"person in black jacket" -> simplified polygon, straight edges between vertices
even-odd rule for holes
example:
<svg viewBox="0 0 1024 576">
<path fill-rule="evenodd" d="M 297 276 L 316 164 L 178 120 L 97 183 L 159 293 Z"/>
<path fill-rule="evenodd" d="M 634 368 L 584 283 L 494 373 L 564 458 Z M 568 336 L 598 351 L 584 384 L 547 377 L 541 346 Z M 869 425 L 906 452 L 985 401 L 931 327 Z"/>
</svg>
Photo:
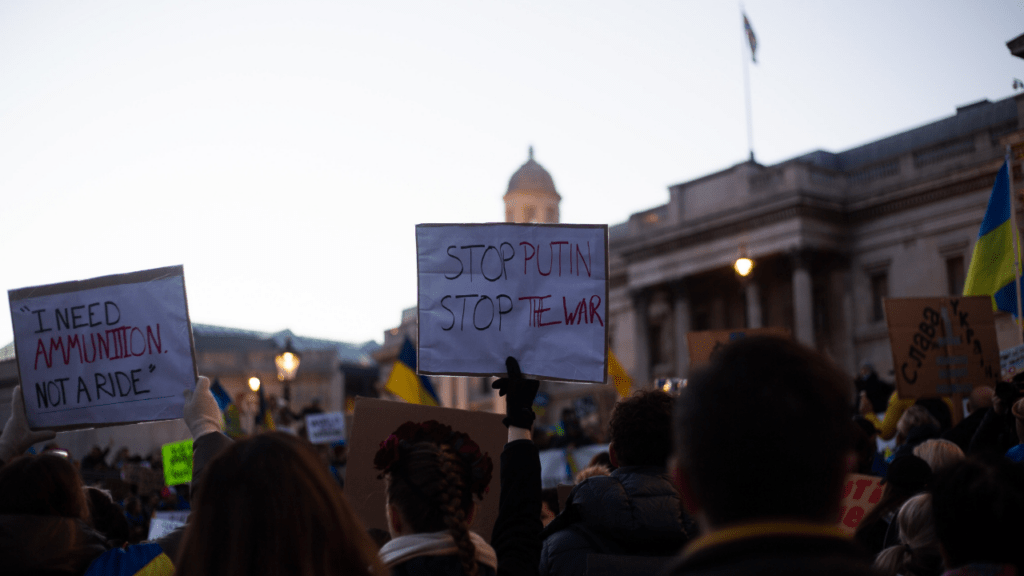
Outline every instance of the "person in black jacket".
<svg viewBox="0 0 1024 576">
<path fill-rule="evenodd" d="M 544 529 L 540 573 L 545 576 L 570 576 L 599 573 L 634 573 L 657 570 L 682 548 L 691 535 L 687 527 L 689 520 L 683 513 L 678 493 L 666 471 L 666 461 L 671 451 L 671 431 L 673 397 L 661 390 L 640 392 L 620 402 L 614 409 L 610 422 L 611 440 L 609 450 L 610 462 L 618 468 L 608 476 L 591 477 L 574 487 L 567 500 L 565 509 Z"/>
<path fill-rule="evenodd" d="M 689 544 L 668 574 L 693 576 L 736 574 L 753 575 L 874 574 L 870 557 L 836 527 L 853 435 L 848 414 L 848 399 L 853 395 L 848 378 L 825 357 L 788 339 L 763 336 L 740 339 L 725 347 L 706 369 L 691 378 L 678 397 L 676 415 L 676 479 L 687 510 L 696 515 L 704 535 Z"/>
</svg>

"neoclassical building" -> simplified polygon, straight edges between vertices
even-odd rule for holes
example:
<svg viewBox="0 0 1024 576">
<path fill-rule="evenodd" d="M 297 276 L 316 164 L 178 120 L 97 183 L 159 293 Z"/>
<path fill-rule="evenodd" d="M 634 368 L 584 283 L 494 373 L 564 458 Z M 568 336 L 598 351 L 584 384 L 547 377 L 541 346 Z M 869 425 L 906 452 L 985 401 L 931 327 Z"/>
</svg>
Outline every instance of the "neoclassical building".
<svg viewBox="0 0 1024 576">
<path fill-rule="evenodd" d="M 749 161 L 669 188 L 668 202 L 636 214 L 610 230 L 610 346 L 637 382 L 650 382 L 657 377 L 685 377 L 690 370 L 685 335 L 691 331 L 771 326 L 787 327 L 797 340 L 821 350 L 853 373 L 861 361 L 872 361 L 884 377 L 893 366 L 882 302 L 887 297 L 959 295 L 990 192 L 1008 144 L 1015 145 L 1014 182 L 1019 194 L 1024 95 L 995 102 L 986 100 L 958 108 L 955 115 L 842 152 L 816 151 L 769 166 Z M 1001 348 L 1016 344 L 1012 320 L 1005 313 L 996 318 Z M 731 266 L 743 254 L 756 262 L 752 275 L 742 280 Z"/>
</svg>

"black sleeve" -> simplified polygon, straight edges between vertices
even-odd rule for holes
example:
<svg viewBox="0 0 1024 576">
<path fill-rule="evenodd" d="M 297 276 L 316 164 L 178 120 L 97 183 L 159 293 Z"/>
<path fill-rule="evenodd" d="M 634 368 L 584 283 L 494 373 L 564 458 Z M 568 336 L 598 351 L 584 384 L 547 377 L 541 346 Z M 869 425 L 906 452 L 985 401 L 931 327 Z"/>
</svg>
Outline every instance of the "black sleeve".
<svg viewBox="0 0 1024 576">
<path fill-rule="evenodd" d="M 499 576 L 536 576 L 539 572 L 541 545 L 540 533 L 543 527 L 540 517 L 541 505 L 541 472 L 538 449 L 531 440 L 523 439 L 506 444 L 501 456 L 499 511 L 492 534 L 492 544 L 497 555 Z"/>
<path fill-rule="evenodd" d="M 970 442 L 969 449 L 969 454 L 986 453 L 984 452 L 997 453 L 1001 456 L 1003 451 L 999 450 L 1000 446 L 1001 432 L 1003 428 L 1003 418 L 990 407 L 985 414 L 973 437 Z"/>
</svg>

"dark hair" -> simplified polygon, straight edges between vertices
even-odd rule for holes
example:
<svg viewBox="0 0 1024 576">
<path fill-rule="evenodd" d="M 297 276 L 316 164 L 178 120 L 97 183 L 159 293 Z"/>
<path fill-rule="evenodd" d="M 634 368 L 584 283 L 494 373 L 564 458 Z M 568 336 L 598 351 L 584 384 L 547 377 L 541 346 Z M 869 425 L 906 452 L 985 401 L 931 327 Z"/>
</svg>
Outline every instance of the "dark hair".
<svg viewBox="0 0 1024 576">
<path fill-rule="evenodd" d="M 546 488 L 541 491 L 541 499 L 543 503 L 547 503 L 549 509 L 556 517 L 560 511 L 558 491 L 557 488 Z"/>
<path fill-rule="evenodd" d="M 475 556 L 476 548 L 470 538 L 468 520 L 474 505 L 470 484 L 472 471 L 465 461 L 457 454 L 451 445 L 422 441 L 412 443 L 403 441 L 398 444 L 398 457 L 385 474 L 388 503 L 396 506 L 412 531 L 418 533 L 448 530 L 456 545 L 464 573 L 468 576 L 475 576 L 478 572 Z"/>
<path fill-rule="evenodd" d="M 619 466 L 657 466 L 664 467 L 672 449 L 672 416 L 674 397 L 661 390 L 642 390 L 616 404 L 613 410 L 610 421 L 610 441 L 614 448 Z"/>
<path fill-rule="evenodd" d="M 93 486 L 86 486 L 84 490 L 93 526 L 109 540 L 115 546 L 119 547 L 130 539 L 130 527 L 123 508 L 114 502 L 109 492 Z"/>
<path fill-rule="evenodd" d="M 988 460 L 972 457 L 937 474 L 932 483 L 932 501 L 937 535 L 949 561 L 948 569 L 972 563 L 1013 563 L 1019 567 L 1024 559 L 1020 543 L 1024 538 L 1024 524 L 1020 523 L 1024 515 L 1024 474 L 1019 467 L 999 458 Z"/>
<path fill-rule="evenodd" d="M 614 470 L 614 467 L 611 465 L 609 452 L 605 451 L 597 453 L 592 457 L 587 466 L 588 467 L 597 465 L 601 465 L 606 467 L 610 470 Z"/>
<path fill-rule="evenodd" d="M 76 469 L 67 459 L 57 455 L 44 454 L 40 455 L 27 455 L 16 458 L 0 469 L 0 514 L 57 516 L 87 520 L 89 516 L 89 510 L 84 493 L 81 479 Z"/>
<path fill-rule="evenodd" d="M 792 341 L 776 337 L 761 336 L 744 338 L 724 347 L 707 368 L 691 378 L 677 400 L 676 423 L 679 464 L 686 474 L 694 495 L 713 525 L 780 517 L 789 517 L 821 522 L 832 522 L 838 510 L 844 477 L 847 451 L 852 448 L 852 423 L 848 415 L 848 402 L 853 393 L 849 379 L 822 355 Z"/>
<path fill-rule="evenodd" d="M 190 576 L 223 576 L 300 574 L 311 576 L 342 574 L 380 575 L 386 573 L 375 552 L 376 548 L 322 461 L 309 443 L 285 433 L 269 432 L 233 444 L 207 465 L 193 499 L 193 509 L 175 564 L 177 573 Z"/>
</svg>

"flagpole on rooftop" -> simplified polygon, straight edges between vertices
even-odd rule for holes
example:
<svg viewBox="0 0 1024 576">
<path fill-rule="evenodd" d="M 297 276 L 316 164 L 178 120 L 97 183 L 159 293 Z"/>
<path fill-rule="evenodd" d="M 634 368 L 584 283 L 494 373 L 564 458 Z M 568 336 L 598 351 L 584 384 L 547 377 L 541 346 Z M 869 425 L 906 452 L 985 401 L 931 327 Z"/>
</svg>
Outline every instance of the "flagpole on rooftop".
<svg viewBox="0 0 1024 576">
<path fill-rule="evenodd" d="M 1010 204 L 1010 213 L 1014 244 L 1014 269 L 1016 296 L 1016 304 L 1017 312 L 1016 323 L 1018 327 L 1017 333 L 1020 344 L 1024 345 L 1024 328 L 1022 314 L 1021 281 L 1020 258 L 1021 258 L 1020 235 L 1017 225 L 1016 214 L 1016 206 L 1015 193 L 1013 181 L 1013 167 L 1011 147 L 1008 143 L 1006 149 L 1005 160 L 1008 172 Z"/>
<path fill-rule="evenodd" d="M 743 60 L 746 114 L 747 127 L 748 147 L 751 162 L 755 161 L 752 132 L 752 118 L 749 75 L 748 64 L 745 53 L 745 47 L 741 52 Z M 744 7 L 740 4 L 741 17 L 745 32 L 744 36 L 751 50 L 751 58 L 756 64 L 756 39 L 745 13 Z"/>
</svg>

